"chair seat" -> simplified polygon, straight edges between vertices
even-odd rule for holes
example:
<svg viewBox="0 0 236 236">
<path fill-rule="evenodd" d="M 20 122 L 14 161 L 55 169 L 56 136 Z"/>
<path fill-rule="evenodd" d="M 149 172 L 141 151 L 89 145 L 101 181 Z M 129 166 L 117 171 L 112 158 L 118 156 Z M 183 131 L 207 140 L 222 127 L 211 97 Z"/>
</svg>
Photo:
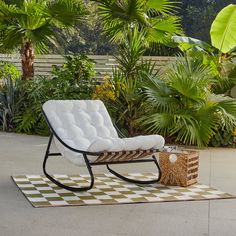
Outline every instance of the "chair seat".
<svg viewBox="0 0 236 236">
<path fill-rule="evenodd" d="M 165 141 L 163 137 L 159 135 L 148 135 L 146 136 L 139 136 L 127 138 L 99 138 L 93 141 L 90 145 L 87 151 L 92 152 L 113 152 L 128 151 L 141 150 L 158 149 L 162 148 L 164 145 Z"/>
</svg>

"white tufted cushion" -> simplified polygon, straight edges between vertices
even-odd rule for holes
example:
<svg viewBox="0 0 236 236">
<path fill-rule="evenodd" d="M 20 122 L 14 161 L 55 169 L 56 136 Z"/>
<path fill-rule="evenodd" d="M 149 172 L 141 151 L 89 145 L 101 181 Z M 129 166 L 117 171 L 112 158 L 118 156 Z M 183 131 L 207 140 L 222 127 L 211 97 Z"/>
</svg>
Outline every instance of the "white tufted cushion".
<svg viewBox="0 0 236 236">
<path fill-rule="evenodd" d="M 163 137 L 158 135 L 139 136 L 130 138 L 126 138 L 120 139 L 113 125 L 110 117 L 103 103 L 97 100 L 50 100 L 43 105 L 43 109 L 53 129 L 62 140 L 64 142 L 71 147 L 79 150 L 92 152 L 137 150 L 138 149 L 145 150 L 153 148 L 162 148 L 165 142 Z M 84 159 L 81 154 L 73 152 L 64 146 L 55 138 L 54 139 L 55 143 L 62 155 L 69 160 L 78 165 L 84 165 Z M 96 160 L 97 156 L 88 156 L 91 161 Z"/>
<path fill-rule="evenodd" d="M 129 138 L 125 138 L 121 139 L 122 138 L 100 138 L 91 143 L 91 144 L 88 149 L 88 151 L 93 152 L 101 152 L 105 150 L 105 151 L 109 152 L 130 151 L 141 149 L 142 150 L 147 150 L 153 148 L 154 148 L 158 149 L 163 147 L 165 142 L 163 137 L 158 135 L 149 135 L 147 136 L 138 136 Z"/>
</svg>

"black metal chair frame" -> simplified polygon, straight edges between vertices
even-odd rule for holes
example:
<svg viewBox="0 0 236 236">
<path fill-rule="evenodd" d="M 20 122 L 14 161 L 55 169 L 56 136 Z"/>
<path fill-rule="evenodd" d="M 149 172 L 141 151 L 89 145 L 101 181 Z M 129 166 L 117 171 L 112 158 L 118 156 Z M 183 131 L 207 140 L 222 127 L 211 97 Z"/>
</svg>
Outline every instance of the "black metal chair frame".
<svg viewBox="0 0 236 236">
<path fill-rule="evenodd" d="M 103 154 L 102 152 L 89 152 L 75 149 L 66 144 L 57 134 L 48 120 L 46 115 L 43 110 L 43 112 L 44 116 L 49 127 L 50 127 L 51 133 L 46 151 L 43 163 L 43 171 L 46 177 L 58 186 L 65 189 L 75 192 L 82 191 L 86 191 L 92 188 L 94 184 L 94 177 L 92 169 L 92 166 L 101 165 L 106 165 L 107 169 L 114 175 L 117 177 L 129 182 L 137 184 L 150 184 L 157 183 L 161 178 L 162 173 L 158 162 L 155 156 L 155 154 L 152 154 L 152 157 L 138 160 L 117 161 L 103 162 L 90 162 L 88 158 L 88 155 L 93 156 L 99 156 Z M 70 150 L 74 152 L 82 154 L 91 179 L 90 183 L 91 184 L 85 187 L 73 187 L 65 185 L 60 182 L 53 177 L 49 174 L 48 173 L 46 169 L 46 165 L 49 157 L 52 156 L 60 156 L 63 154 L 59 153 L 52 153 L 50 152 L 50 148 L 52 143 L 53 135 L 57 138 L 60 143 Z M 108 166 L 110 165 L 117 164 L 138 163 L 143 163 L 146 162 L 154 162 L 158 170 L 159 175 L 157 179 L 149 180 L 139 180 L 131 179 L 120 174 L 115 171 Z M 157 152 L 160 150 L 154 150 Z"/>
</svg>

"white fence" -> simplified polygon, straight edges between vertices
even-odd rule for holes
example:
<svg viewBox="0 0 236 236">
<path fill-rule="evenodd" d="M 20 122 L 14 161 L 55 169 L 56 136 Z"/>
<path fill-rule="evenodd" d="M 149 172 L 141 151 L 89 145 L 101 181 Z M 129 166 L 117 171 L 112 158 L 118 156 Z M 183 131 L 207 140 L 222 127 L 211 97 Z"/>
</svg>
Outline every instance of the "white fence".
<svg viewBox="0 0 236 236">
<path fill-rule="evenodd" d="M 35 61 L 35 75 L 49 75 L 52 70 L 52 65 L 62 66 L 65 61 L 64 57 L 60 55 L 56 55 L 50 54 L 52 55 L 37 55 Z M 89 57 L 95 61 L 95 67 L 96 75 L 95 77 L 99 79 L 103 78 L 106 75 L 111 73 L 112 72 L 112 68 L 117 66 L 117 63 L 115 58 L 109 55 L 88 55 Z M 175 60 L 175 58 L 173 57 L 162 57 L 147 56 L 142 58 L 146 60 L 151 60 L 155 65 L 155 69 L 157 70 L 164 66 L 165 65 L 170 61 Z M 5 61 L 13 63 L 20 71 L 21 69 L 21 59 L 19 54 L 0 54 L 0 61 Z"/>
</svg>

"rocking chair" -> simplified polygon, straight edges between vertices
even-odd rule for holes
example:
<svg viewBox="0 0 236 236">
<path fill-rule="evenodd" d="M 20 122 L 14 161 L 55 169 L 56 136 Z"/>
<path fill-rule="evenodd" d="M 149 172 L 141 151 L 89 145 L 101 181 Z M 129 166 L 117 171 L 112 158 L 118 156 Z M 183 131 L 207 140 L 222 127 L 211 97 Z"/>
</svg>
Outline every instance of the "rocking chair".
<svg viewBox="0 0 236 236">
<path fill-rule="evenodd" d="M 119 138 L 117 131 L 103 103 L 98 100 L 50 100 L 43 104 L 43 113 L 50 129 L 51 133 L 43 164 L 43 171 L 47 178 L 60 187 L 72 191 L 85 191 L 91 189 L 94 183 L 94 178 L 92 166 L 99 165 L 105 165 L 110 172 L 116 176 L 126 181 L 138 184 L 150 184 L 158 182 L 161 177 L 161 170 L 155 155 L 160 149 L 164 147 L 165 142 L 163 137 L 159 135 L 150 135 L 127 138 Z M 47 161 L 50 156 L 62 156 L 76 165 L 81 165 L 86 166 L 91 177 L 91 181 L 89 185 L 85 187 L 80 187 L 68 186 L 63 184 L 47 173 L 46 166 Z M 141 162 L 152 162 L 156 165 L 159 174 L 157 179 L 149 180 L 143 180 L 131 179 L 120 174 L 113 170 L 109 165 L 115 164 L 134 163 L 139 163 Z M 53 139 L 60 153 L 51 153 L 50 149 Z"/>
</svg>

